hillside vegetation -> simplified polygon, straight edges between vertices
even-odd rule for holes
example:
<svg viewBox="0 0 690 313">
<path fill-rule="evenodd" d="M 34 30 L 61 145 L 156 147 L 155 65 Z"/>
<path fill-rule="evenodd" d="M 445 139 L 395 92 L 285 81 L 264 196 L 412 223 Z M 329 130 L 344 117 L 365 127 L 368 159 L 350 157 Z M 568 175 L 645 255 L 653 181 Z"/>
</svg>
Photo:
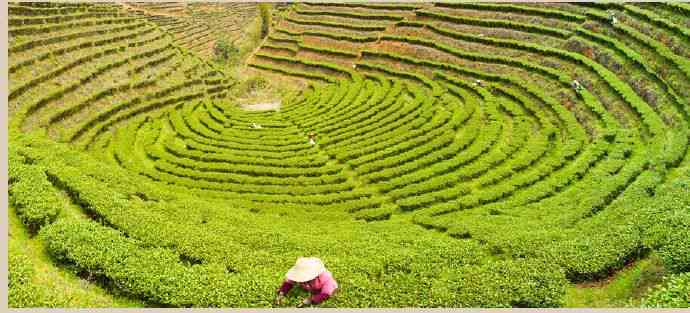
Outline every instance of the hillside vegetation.
<svg viewBox="0 0 690 313">
<path fill-rule="evenodd" d="M 64 268 L 114 294 L 159 307 L 269 307 L 284 274 L 298 256 L 319 256 L 337 279 L 341 291 L 323 307 L 559 307 L 570 303 L 568 290 L 615 279 L 618 272 L 639 262 L 657 262 L 666 277 L 663 284 L 628 300 L 626 306 L 689 307 L 690 240 L 690 6 L 680 3 L 648 4 L 595 3 L 515 4 L 425 3 L 421 4 L 301 3 L 274 8 L 268 35 L 239 69 L 212 61 L 214 41 L 225 40 L 239 46 L 250 35 L 249 20 L 261 20 L 258 7 L 247 4 L 99 4 L 9 3 L 10 202 L 33 242 L 44 246 L 54 267 Z M 15 244 L 10 252 L 10 305 L 32 307 L 32 260 Z M 265 111 L 245 111 L 238 102 L 238 88 L 281 90 L 281 107 Z M 308 144 L 309 132 L 316 132 L 316 144 Z M 290 296 L 290 306 L 301 300 Z"/>
</svg>

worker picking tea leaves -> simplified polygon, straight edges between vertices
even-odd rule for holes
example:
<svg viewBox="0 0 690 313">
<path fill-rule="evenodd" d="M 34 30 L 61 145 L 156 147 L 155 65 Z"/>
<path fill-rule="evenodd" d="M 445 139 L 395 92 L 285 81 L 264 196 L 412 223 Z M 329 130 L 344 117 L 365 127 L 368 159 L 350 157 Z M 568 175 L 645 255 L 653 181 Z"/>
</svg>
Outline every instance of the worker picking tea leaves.
<svg viewBox="0 0 690 313">
<path fill-rule="evenodd" d="M 337 283 L 330 272 L 326 269 L 324 264 L 319 258 L 311 257 L 300 257 L 292 268 L 286 273 L 286 279 L 278 290 L 278 294 L 274 302 L 279 305 L 282 304 L 287 293 L 297 284 L 305 290 L 310 292 L 311 296 L 304 299 L 297 307 L 315 304 L 319 304 L 333 295 L 338 287 Z"/>
</svg>

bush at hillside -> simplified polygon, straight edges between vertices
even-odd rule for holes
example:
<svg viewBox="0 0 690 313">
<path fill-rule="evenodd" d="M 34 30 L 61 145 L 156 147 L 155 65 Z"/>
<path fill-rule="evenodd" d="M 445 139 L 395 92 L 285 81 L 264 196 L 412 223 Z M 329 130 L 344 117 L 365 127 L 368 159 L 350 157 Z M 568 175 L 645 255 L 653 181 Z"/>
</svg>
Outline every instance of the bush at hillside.
<svg viewBox="0 0 690 313">
<path fill-rule="evenodd" d="M 56 307 L 55 299 L 49 296 L 40 288 L 32 284 L 32 278 L 35 274 L 35 270 L 28 257 L 22 254 L 11 254 L 8 259 L 9 278 L 8 285 L 8 307 L 13 308 L 44 307 Z"/>
<path fill-rule="evenodd" d="M 239 53 L 239 49 L 233 44 L 221 39 L 216 42 L 214 46 L 214 54 L 217 60 L 221 62 L 227 62 L 233 60 Z"/>
<path fill-rule="evenodd" d="M 259 7 L 261 19 L 261 38 L 265 38 L 268 34 L 270 29 L 271 23 L 271 5 L 266 3 L 261 3 L 263 4 L 259 4 Z"/>
<path fill-rule="evenodd" d="M 686 272 L 690 271 L 690 216 L 682 216 L 682 224 L 678 224 L 674 231 L 669 233 L 669 237 L 663 246 L 659 249 L 659 253 L 667 269 L 673 272 Z"/>
<path fill-rule="evenodd" d="M 660 197 L 652 199 L 645 204 L 645 208 L 642 212 L 642 218 L 645 222 L 645 244 L 648 248 L 657 250 L 663 262 L 666 269 L 673 273 L 681 273 L 690 271 L 690 234 L 690 176 L 681 176 L 657 192 Z M 686 167 L 678 170 L 682 173 L 690 173 L 690 168 Z"/>
<path fill-rule="evenodd" d="M 644 299 L 643 303 L 643 307 L 660 308 L 690 308 L 690 272 L 672 276 L 661 285 L 654 289 L 651 294 Z"/>
</svg>

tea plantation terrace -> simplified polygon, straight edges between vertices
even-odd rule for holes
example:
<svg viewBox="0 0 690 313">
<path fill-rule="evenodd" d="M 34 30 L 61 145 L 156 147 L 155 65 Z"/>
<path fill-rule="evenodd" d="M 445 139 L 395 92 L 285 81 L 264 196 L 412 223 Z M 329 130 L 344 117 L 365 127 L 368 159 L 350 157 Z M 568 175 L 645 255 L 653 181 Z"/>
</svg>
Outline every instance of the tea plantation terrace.
<svg viewBox="0 0 690 313">
<path fill-rule="evenodd" d="M 231 4 L 88 4 L 10 3 L 10 187 L 11 210 L 44 245 L 56 264 L 89 274 L 116 291 L 157 306 L 269 307 L 284 270 L 299 256 L 316 255 L 323 259 L 343 289 L 323 305 L 327 307 L 545 307 L 564 306 L 568 286 L 609 279 L 627 265 L 652 256 L 660 260 L 676 288 L 657 291 L 640 303 L 645 306 L 681 305 L 664 296 L 688 286 L 685 277 L 690 267 L 690 189 L 689 131 L 690 113 L 690 5 L 679 3 L 649 4 L 590 3 L 524 4 L 423 3 L 419 4 L 298 3 L 278 14 L 269 34 L 247 62 L 250 73 L 307 86 L 284 97 L 280 110 L 245 111 L 227 94 L 237 82 L 209 59 L 212 34 L 231 30 L 214 22 L 241 25 L 256 14 L 255 6 Z M 318 135 L 313 146 L 306 137 L 312 130 Z M 175 16 L 186 9 L 192 18 Z"/>
</svg>

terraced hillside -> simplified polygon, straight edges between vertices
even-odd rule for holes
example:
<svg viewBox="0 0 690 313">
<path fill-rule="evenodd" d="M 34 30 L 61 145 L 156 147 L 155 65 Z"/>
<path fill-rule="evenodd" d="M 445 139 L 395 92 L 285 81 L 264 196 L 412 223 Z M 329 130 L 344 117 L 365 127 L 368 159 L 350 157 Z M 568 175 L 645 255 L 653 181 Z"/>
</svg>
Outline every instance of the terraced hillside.
<svg viewBox="0 0 690 313">
<path fill-rule="evenodd" d="M 225 3 L 221 2 L 209 3 L 189 3 L 171 2 L 169 3 L 126 3 L 125 6 L 134 13 L 145 17 L 173 35 L 177 44 L 194 52 L 203 57 L 210 57 L 213 53 L 213 47 L 215 42 L 222 39 L 234 43 L 243 38 L 246 34 L 247 27 L 257 14 L 257 7 L 255 3 Z"/>
<path fill-rule="evenodd" d="M 309 84 L 305 89 L 284 95 L 280 110 L 246 111 L 226 96 L 234 83 L 213 65 L 186 51 L 193 45 L 174 34 L 180 12 L 208 9 L 205 5 L 10 4 L 10 196 L 13 212 L 49 253 L 55 266 L 68 268 L 108 290 L 154 306 L 209 307 L 269 307 L 285 272 L 298 256 L 314 255 L 322 258 L 339 283 L 340 293 L 322 305 L 328 307 L 551 307 L 565 306 L 574 291 L 586 284 L 615 280 L 617 273 L 641 260 L 657 260 L 670 278 L 668 288 L 654 290 L 649 298 L 631 300 L 625 305 L 688 306 L 682 295 L 690 266 L 690 164 L 689 151 L 690 7 L 684 4 L 362 4 L 293 4 L 280 14 L 269 36 L 247 63 L 257 75 Z M 30 289 L 30 274 L 15 278 L 15 297 Z M 223 32 L 212 13 L 200 33 Z M 219 22 L 229 9 L 218 4 Z M 316 144 L 309 144 L 307 133 L 316 132 Z M 15 273 L 32 263 L 18 261 Z M 181 37 L 197 38 L 193 29 Z M 292 306 L 302 299 L 291 296 Z"/>
<path fill-rule="evenodd" d="M 219 98 L 230 84 L 221 73 L 197 57 L 189 54 L 175 45 L 169 35 L 145 20 L 125 13 L 118 5 L 70 5 L 54 7 L 35 4 L 10 4 L 10 83 L 9 110 L 13 126 L 23 130 L 43 128 L 54 138 L 85 146 L 92 144 L 114 126 L 128 121 L 130 117 L 146 112 L 159 110 L 176 103 L 210 96 Z"/>
</svg>

